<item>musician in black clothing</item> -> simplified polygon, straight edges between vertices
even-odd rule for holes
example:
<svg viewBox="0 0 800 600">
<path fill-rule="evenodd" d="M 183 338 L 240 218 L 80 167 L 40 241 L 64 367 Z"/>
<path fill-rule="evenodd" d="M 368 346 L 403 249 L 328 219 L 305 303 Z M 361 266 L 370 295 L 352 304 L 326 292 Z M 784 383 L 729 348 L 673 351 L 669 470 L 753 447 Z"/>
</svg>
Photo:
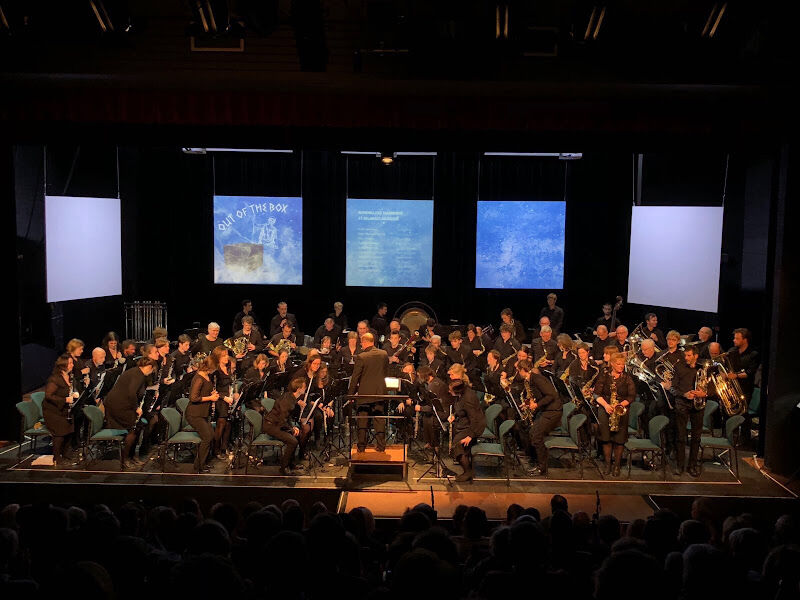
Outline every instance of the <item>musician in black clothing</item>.
<svg viewBox="0 0 800 600">
<path fill-rule="evenodd" d="M 650 312 L 645 315 L 645 322 L 644 333 L 655 342 L 660 350 L 664 350 L 666 347 L 666 340 L 662 331 L 657 327 L 658 323 L 658 316 L 654 313 Z"/>
<path fill-rule="evenodd" d="M 240 331 L 243 327 L 243 320 L 247 315 L 253 319 L 253 324 L 257 326 L 257 319 L 255 314 L 252 309 L 253 307 L 251 299 L 244 299 L 242 302 L 242 310 L 235 315 L 231 331 L 235 332 Z"/>
<path fill-rule="evenodd" d="M 73 361 L 73 375 L 74 387 L 78 392 L 82 392 L 88 384 L 88 380 L 89 368 L 86 360 L 82 358 L 85 346 L 83 341 L 74 337 L 68 343 L 66 347 L 66 351 Z"/>
<path fill-rule="evenodd" d="M 594 411 L 590 407 L 588 403 L 592 401 L 591 388 L 589 388 L 588 397 L 582 393 L 584 388 L 594 380 L 601 370 L 591 359 L 588 344 L 581 342 L 576 345 L 577 358 L 568 368 L 568 378 L 565 384 L 570 385 L 576 396 L 578 403 L 577 410 L 587 416 L 587 423 L 581 430 L 581 441 L 588 446 L 591 439 L 591 433 L 597 426 L 597 418 Z"/>
<path fill-rule="evenodd" d="M 727 351 L 726 356 L 729 360 L 732 368 L 728 375 L 729 379 L 737 379 L 748 404 L 751 400 L 755 385 L 754 380 L 760 361 L 758 353 L 755 349 L 751 347 L 752 338 L 749 330 L 745 328 L 736 328 L 734 332 L 733 340 L 734 346 Z"/>
<path fill-rule="evenodd" d="M 374 336 L 370 333 L 365 333 L 361 338 L 362 352 L 357 355 L 353 372 L 350 381 L 348 395 L 356 394 L 369 396 L 386 394 L 385 378 L 388 372 L 388 356 L 386 352 L 374 347 Z M 366 436 L 369 425 L 369 415 L 384 415 L 384 402 L 380 400 L 368 400 L 357 400 L 357 412 L 358 434 L 357 447 L 359 452 L 364 452 L 366 448 Z M 385 435 L 386 423 L 384 419 L 378 418 L 374 423 L 376 446 L 378 452 L 383 452 L 385 448 Z"/>
<path fill-rule="evenodd" d="M 441 336 L 440 331 L 441 329 L 434 319 L 428 318 L 425 325 L 424 329 L 420 331 L 421 335 L 421 340 L 430 344 L 432 339 L 435 336 Z"/>
<path fill-rule="evenodd" d="M 186 409 L 185 416 L 188 424 L 192 426 L 201 438 L 195 461 L 195 469 L 199 472 L 208 472 L 206 461 L 215 435 L 209 420 L 212 403 L 216 403 L 220 399 L 220 395 L 215 385 L 212 381 L 212 375 L 217 367 L 214 356 L 209 355 L 198 368 L 197 372 L 192 380 L 189 398 L 190 402 Z"/>
<path fill-rule="evenodd" d="M 549 324 L 556 336 L 562 331 L 564 318 L 564 310 L 560 307 L 556 306 L 557 295 L 553 293 L 547 294 L 547 306 L 541 309 L 539 318 L 547 316 L 549 320 Z"/>
<path fill-rule="evenodd" d="M 676 451 L 676 464 L 675 475 L 683 474 L 686 458 L 685 451 L 687 432 L 687 423 L 691 422 L 691 437 L 688 466 L 688 472 L 693 477 L 699 477 L 698 460 L 700 442 L 703 426 L 704 407 L 699 409 L 695 407 L 695 398 L 704 398 L 708 395 L 705 390 L 695 388 L 698 366 L 698 355 L 695 348 L 688 346 L 684 352 L 684 360 L 675 366 L 675 373 L 671 383 L 665 382 L 661 383 L 665 389 L 669 388 L 669 392 L 674 398 L 676 439 L 675 443 Z"/>
<path fill-rule="evenodd" d="M 268 349 L 269 353 L 274 356 L 278 356 L 278 350 L 281 346 L 289 348 L 294 351 L 297 348 L 296 337 L 293 332 L 292 327 L 289 323 L 285 323 L 280 332 L 272 336 Z"/>
<path fill-rule="evenodd" d="M 247 340 L 244 353 L 236 356 L 237 362 L 241 361 L 239 368 L 243 371 L 250 367 L 256 355 L 266 350 L 267 344 L 263 337 L 259 328 L 255 326 L 253 318 L 249 315 L 242 318 L 242 328 L 234 333 L 233 340 L 244 338 Z"/>
<path fill-rule="evenodd" d="M 342 332 L 348 329 L 348 320 L 347 316 L 343 312 L 343 304 L 338 301 L 334 303 L 334 312 L 330 313 L 328 316 L 334 319 L 335 324 L 339 327 Z"/>
<path fill-rule="evenodd" d="M 535 454 L 535 465 L 529 472 L 529 476 L 547 475 L 547 461 L 548 455 L 544 440 L 551 431 L 560 424 L 562 401 L 555 387 L 550 380 L 539 372 L 530 361 L 521 361 L 518 366 L 518 377 L 523 383 L 523 390 L 521 402 L 527 404 L 529 409 L 534 412 L 534 421 L 528 433 L 529 443 Z"/>
<path fill-rule="evenodd" d="M 680 338 L 679 332 L 672 330 L 667 333 L 666 338 L 667 350 L 661 353 L 656 357 L 659 362 L 667 361 L 673 367 L 674 367 L 684 361 L 684 352 L 679 348 Z"/>
<path fill-rule="evenodd" d="M 628 410 L 629 405 L 634 401 L 636 393 L 635 385 L 631 376 L 625 372 L 626 356 L 621 353 L 613 353 L 610 357 L 610 370 L 600 375 L 596 381 L 595 388 L 596 402 L 601 408 L 598 412 L 598 438 L 603 444 L 602 448 L 606 463 L 605 474 L 619 475 L 624 445 L 628 438 L 629 415 Z M 623 410 L 625 412 L 612 419 L 611 414 Z M 612 449 L 614 462 L 612 467 Z"/>
<path fill-rule="evenodd" d="M 613 307 L 611 303 L 604 303 L 602 307 L 602 311 L 603 315 L 596 320 L 594 324 L 595 331 L 601 325 L 606 327 L 606 332 L 611 331 L 612 327 L 613 314 Z M 613 325 L 615 329 L 616 324 Z"/>
<path fill-rule="evenodd" d="M 339 350 L 339 367 L 348 374 L 352 374 L 356 356 L 363 350 L 360 346 L 358 333 L 354 331 L 350 331 L 347 335 L 347 344 Z"/>
<path fill-rule="evenodd" d="M 72 383 L 74 379 L 72 374 L 74 362 L 70 354 L 64 354 L 57 359 L 52 372 L 45 385 L 45 395 L 42 405 L 42 411 L 45 424 L 52 437 L 53 454 L 54 466 L 70 462 L 69 457 L 65 458 L 64 454 L 70 454 L 69 446 L 65 446 L 66 440 L 73 434 L 74 430 L 73 424 L 68 419 L 71 405 L 77 398 L 78 392 L 73 389 Z"/>
<path fill-rule="evenodd" d="M 628 336 L 629 332 L 627 327 L 623 325 L 619 325 L 610 337 L 612 338 L 609 345 L 617 349 L 618 352 L 627 352 L 626 345 L 628 342 Z"/>
<path fill-rule="evenodd" d="M 515 354 L 520 349 L 521 345 L 519 341 L 513 337 L 514 328 L 510 325 L 505 323 L 500 326 L 500 335 L 495 342 L 494 347 L 501 355 L 501 361 Z"/>
<path fill-rule="evenodd" d="M 389 357 L 389 376 L 394 377 L 399 377 L 401 373 L 401 366 L 407 362 L 410 354 L 401 340 L 399 332 L 389 334 L 389 339 L 383 345 L 383 350 L 386 351 Z"/>
<path fill-rule="evenodd" d="M 698 354 L 701 359 L 711 358 L 708 347 L 713 342 L 712 338 L 713 332 L 711 328 L 705 326 L 698 329 L 698 338 L 694 345 L 698 351 Z"/>
<path fill-rule="evenodd" d="M 389 331 L 388 319 L 386 317 L 388 310 L 388 305 L 382 302 L 378 305 L 376 314 L 372 317 L 370 325 L 373 330 L 377 332 L 378 338 L 388 335 Z"/>
<path fill-rule="evenodd" d="M 505 393 L 500 383 L 503 371 L 501 363 L 501 356 L 498 350 L 490 350 L 487 354 L 487 368 L 483 378 L 486 391 L 485 402 L 488 404 L 495 400 L 505 404 Z M 491 401 L 487 396 L 490 395 L 494 397 Z"/>
<path fill-rule="evenodd" d="M 295 378 L 289 384 L 288 390 L 276 400 L 271 411 L 264 415 L 262 430 L 269 435 L 286 444 L 281 454 L 280 475 L 292 475 L 295 468 L 295 452 L 300 446 L 300 456 L 303 456 L 306 441 L 311 428 L 310 422 L 303 426 L 293 424 L 289 419 L 298 405 L 302 411 L 307 403 L 301 398 L 306 392 L 306 380 L 302 378 Z"/>
<path fill-rule="evenodd" d="M 128 468 L 139 467 L 144 463 L 134 456 L 135 443 L 139 433 L 137 426 L 139 422 L 138 418 L 144 413 L 139 402 L 143 399 L 147 383 L 156 367 L 155 361 L 147 357 L 142 357 L 137 363 L 136 368 L 129 368 L 120 376 L 115 385 L 108 394 L 104 402 L 105 408 L 106 425 L 109 429 L 128 430 L 124 441 L 123 456 L 123 467 Z"/>
<path fill-rule="evenodd" d="M 389 332 L 398 332 L 402 341 L 404 342 L 408 340 L 411 336 L 411 332 L 409 328 L 396 319 L 392 319 L 389 324 Z"/>
<path fill-rule="evenodd" d="M 88 386 L 94 394 L 94 390 L 100 391 L 99 387 L 102 379 L 104 382 L 104 375 L 107 369 L 105 352 L 101 347 L 93 349 L 89 365 L 89 382 Z M 95 405 L 100 403 L 101 398 L 91 397 L 91 403 Z"/>
<path fill-rule="evenodd" d="M 212 356 L 217 368 L 213 376 L 216 388 L 220 394 L 220 398 L 216 403 L 216 426 L 214 432 L 214 455 L 219 459 L 224 460 L 230 436 L 230 430 L 229 423 L 230 419 L 229 408 L 238 398 L 238 394 L 235 390 L 235 383 L 236 361 L 232 360 L 227 348 L 222 346 L 215 349 Z"/>
<path fill-rule="evenodd" d="M 105 351 L 105 359 L 107 368 L 112 368 L 118 365 L 121 359 L 124 361 L 122 351 L 120 347 L 120 342 L 119 337 L 115 332 L 111 331 L 106 334 L 101 344 L 101 348 Z"/>
<path fill-rule="evenodd" d="M 131 360 L 137 355 L 137 351 L 136 342 L 133 340 L 127 339 L 122 341 L 121 347 L 123 358 L 127 361 Z"/>
<path fill-rule="evenodd" d="M 296 316 L 288 312 L 288 306 L 286 302 L 282 301 L 277 304 L 278 313 L 271 319 L 270 326 L 270 337 L 273 337 L 281 333 L 284 325 L 289 324 L 292 330 L 299 331 Z"/>
<path fill-rule="evenodd" d="M 440 442 L 441 425 L 445 423 L 449 414 L 450 398 L 446 384 L 440 379 L 435 377 L 430 367 L 424 366 L 418 370 L 418 386 L 417 401 L 413 408 L 414 415 L 419 414 L 422 439 L 426 448 L 438 449 Z"/>
<path fill-rule="evenodd" d="M 210 356 L 214 349 L 219 346 L 223 345 L 223 340 L 219 337 L 220 331 L 220 326 L 215 322 L 208 323 L 207 334 L 200 334 L 197 340 L 191 350 L 191 354 L 203 353 Z"/>
<path fill-rule="evenodd" d="M 176 380 L 171 388 L 169 396 L 165 403 L 165 406 L 173 406 L 178 398 L 184 395 L 188 388 L 189 383 L 191 379 L 191 375 L 195 370 L 192 364 L 191 356 L 189 350 L 191 343 L 191 338 L 185 334 L 181 334 L 178 338 L 178 348 L 169 354 L 173 371 L 172 375 Z"/>
<path fill-rule="evenodd" d="M 533 355 L 533 362 L 543 369 L 551 371 L 559 350 L 557 342 L 552 337 L 552 329 L 548 326 L 543 326 L 540 330 L 538 338 L 534 339 L 531 343 L 531 348 Z"/>
<path fill-rule="evenodd" d="M 463 364 L 472 382 L 476 381 L 479 376 L 476 357 L 473 353 L 469 345 L 464 342 L 461 332 L 457 330 L 449 334 L 448 339 L 450 343 L 450 347 L 445 350 L 451 364 Z"/>
<path fill-rule="evenodd" d="M 596 335 L 592 343 L 591 351 L 590 352 L 591 358 L 597 366 L 603 363 L 603 355 L 605 347 L 612 343 L 613 339 L 609 335 L 608 328 L 602 324 L 597 326 L 596 331 Z"/>
<path fill-rule="evenodd" d="M 314 337 L 314 347 L 318 348 L 321 346 L 322 338 L 326 336 L 330 338 L 334 343 L 339 337 L 341 330 L 336 324 L 332 316 L 325 319 L 324 324 L 317 328 Z"/>
<path fill-rule="evenodd" d="M 444 361 L 440 358 L 439 354 L 433 344 L 429 344 L 425 349 L 423 356 L 420 357 L 420 366 L 426 366 L 430 367 L 436 377 L 442 378 L 446 371 L 446 367 Z"/>
<path fill-rule="evenodd" d="M 335 340 L 326 335 L 322 337 L 319 348 L 319 352 L 322 359 L 327 365 L 335 370 L 338 370 L 339 360 L 338 352 L 335 346 Z"/>
<path fill-rule="evenodd" d="M 556 339 L 558 351 L 555 356 L 553 366 L 553 372 L 556 377 L 560 377 L 577 357 L 573 349 L 574 345 L 571 337 L 567 334 L 559 334 Z"/>
<path fill-rule="evenodd" d="M 485 415 L 479 404 L 477 397 L 470 385 L 461 365 L 452 365 L 450 373 L 449 392 L 452 399 L 452 413 L 447 417 L 451 425 L 452 446 L 451 453 L 454 461 L 462 467 L 463 472 L 454 478 L 457 482 L 463 482 L 472 481 L 474 475 L 471 451 L 479 436 L 483 434 L 486 427 Z M 462 373 L 461 377 L 457 376 Z"/>
<path fill-rule="evenodd" d="M 500 328 L 502 332 L 502 325 L 507 325 L 511 327 L 513 336 L 520 344 L 525 341 L 527 337 L 524 326 L 519 321 L 514 319 L 512 310 L 509 308 L 504 308 L 500 314 L 502 323 Z"/>
<path fill-rule="evenodd" d="M 251 367 L 246 371 L 243 377 L 244 384 L 257 385 L 262 386 L 268 374 L 268 357 L 263 353 L 256 356 Z M 267 397 L 267 393 L 265 390 L 263 395 L 253 395 L 249 401 L 247 407 L 262 413 L 264 409 L 261 400 Z"/>
</svg>

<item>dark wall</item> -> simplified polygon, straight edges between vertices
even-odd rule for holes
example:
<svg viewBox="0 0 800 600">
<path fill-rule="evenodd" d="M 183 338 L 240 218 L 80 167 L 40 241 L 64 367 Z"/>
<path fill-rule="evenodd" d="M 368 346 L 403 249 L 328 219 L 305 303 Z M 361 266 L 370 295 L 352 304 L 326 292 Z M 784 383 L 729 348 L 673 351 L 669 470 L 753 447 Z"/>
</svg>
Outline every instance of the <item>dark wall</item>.
<svg viewBox="0 0 800 600">
<path fill-rule="evenodd" d="M 441 321 L 497 323 L 500 310 L 509 305 L 524 324 L 534 326 L 548 290 L 478 290 L 474 288 L 476 199 L 567 199 L 565 287 L 557 291 L 569 332 L 581 331 L 599 315 L 602 303 L 626 292 L 634 159 L 629 149 L 587 152 L 580 161 L 561 161 L 551 158 L 486 157 L 474 151 L 446 151 L 434 157 L 401 157 L 389 168 L 370 156 L 345 156 L 336 151 L 312 150 L 290 154 L 230 154 L 186 155 L 177 147 L 141 147 L 119 149 L 119 180 L 123 219 L 123 299 L 167 301 L 171 337 L 196 322 L 220 321 L 225 336 L 242 297 L 253 298 L 257 315 L 269 319 L 278 300 L 286 299 L 306 333 L 312 333 L 337 300 L 342 300 L 351 319 L 371 317 L 378 302 L 387 301 L 392 311 L 406 301 L 419 300 L 433 307 Z M 216 194 L 269 195 L 304 195 L 304 286 L 213 285 L 211 197 Z M 348 193 L 354 197 L 435 198 L 433 288 L 427 289 L 344 287 L 345 201 Z M 45 305 L 43 259 L 40 198 L 42 147 L 28 147 L 17 151 L 18 224 L 22 213 L 31 222 L 28 237 L 17 239 L 24 252 L 23 339 L 56 346 L 77 335 L 93 346 L 109 328 L 124 334 L 122 299 L 117 297 Z M 757 345 L 762 327 L 749 308 L 763 304 L 764 289 L 741 290 L 746 155 L 733 153 L 729 162 L 719 315 L 657 308 L 662 327 L 690 333 L 702 325 L 719 326 L 726 346 L 732 327 L 746 325 L 755 329 Z M 696 151 L 690 160 L 677 153 L 644 154 L 641 198 L 646 203 L 666 202 L 716 204 L 722 200 L 726 154 L 720 150 Z M 117 195 L 116 151 L 113 147 L 47 148 L 47 193 Z M 633 327 L 651 307 L 625 305 L 620 316 Z M 92 265 L 76 265 L 76 277 L 88 276 Z"/>
</svg>

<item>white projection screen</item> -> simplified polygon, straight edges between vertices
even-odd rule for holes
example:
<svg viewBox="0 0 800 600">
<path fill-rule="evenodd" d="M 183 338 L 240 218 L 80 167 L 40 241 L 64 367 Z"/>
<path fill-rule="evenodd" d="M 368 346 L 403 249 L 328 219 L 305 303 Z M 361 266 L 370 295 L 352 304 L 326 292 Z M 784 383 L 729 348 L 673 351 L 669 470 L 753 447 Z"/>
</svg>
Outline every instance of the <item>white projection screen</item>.
<svg viewBox="0 0 800 600">
<path fill-rule="evenodd" d="M 677 206 L 634 206 L 632 215 L 628 291 L 628 303 L 710 312 L 717 312 L 719 288 L 723 211 L 723 207 Z"/>
<path fill-rule="evenodd" d="M 119 198 L 106 198 L 45 196 L 45 231 L 47 286 L 47 302 L 54 302 L 117 295 L 122 294 L 121 253 L 121 211 Z"/>
</svg>

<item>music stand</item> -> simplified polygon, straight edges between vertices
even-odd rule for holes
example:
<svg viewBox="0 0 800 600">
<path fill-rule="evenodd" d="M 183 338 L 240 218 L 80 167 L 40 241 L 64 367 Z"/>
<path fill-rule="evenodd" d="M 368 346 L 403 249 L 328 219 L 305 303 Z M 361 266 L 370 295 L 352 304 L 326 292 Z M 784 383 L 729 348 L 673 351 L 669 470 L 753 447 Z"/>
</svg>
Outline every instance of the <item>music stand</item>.
<svg viewBox="0 0 800 600">
<path fill-rule="evenodd" d="M 240 456 L 244 453 L 246 456 L 246 460 L 251 460 L 257 463 L 256 459 L 246 454 L 246 445 L 244 441 L 245 425 L 244 411 L 251 400 L 255 397 L 260 389 L 258 382 L 246 382 L 239 391 L 239 397 L 235 403 L 230 407 L 229 414 L 229 426 L 235 431 L 232 456 L 229 460 L 226 470 L 232 471 L 238 467 Z"/>
<path fill-rule="evenodd" d="M 405 419 L 405 416 L 398 416 L 386 414 L 382 415 L 370 415 L 367 417 L 358 417 L 358 407 L 368 404 L 375 404 L 380 402 L 395 401 L 400 401 L 404 402 L 409 397 L 406 395 L 393 395 L 383 394 L 367 395 L 349 394 L 345 396 L 348 402 L 354 402 L 356 405 L 356 416 L 354 419 L 357 425 L 359 418 L 370 419 L 387 419 L 387 429 L 391 419 Z M 352 430 L 350 440 L 357 439 L 357 436 L 353 436 Z M 404 445 L 404 460 L 405 458 L 405 443 Z"/>
</svg>

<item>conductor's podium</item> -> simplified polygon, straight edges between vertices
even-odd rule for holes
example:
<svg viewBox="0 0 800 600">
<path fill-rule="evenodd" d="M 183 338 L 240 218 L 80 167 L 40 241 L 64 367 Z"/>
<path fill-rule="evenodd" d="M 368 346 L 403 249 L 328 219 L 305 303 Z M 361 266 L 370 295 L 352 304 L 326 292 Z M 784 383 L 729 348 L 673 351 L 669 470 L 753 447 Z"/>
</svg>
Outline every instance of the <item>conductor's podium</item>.
<svg viewBox="0 0 800 600">
<path fill-rule="evenodd" d="M 407 453 L 405 444 L 388 445 L 383 452 L 379 452 L 374 446 L 367 447 L 364 452 L 359 452 L 356 445 L 351 446 L 350 463 L 350 476 L 354 478 L 359 477 L 363 478 L 406 481 L 407 477 Z"/>
</svg>

